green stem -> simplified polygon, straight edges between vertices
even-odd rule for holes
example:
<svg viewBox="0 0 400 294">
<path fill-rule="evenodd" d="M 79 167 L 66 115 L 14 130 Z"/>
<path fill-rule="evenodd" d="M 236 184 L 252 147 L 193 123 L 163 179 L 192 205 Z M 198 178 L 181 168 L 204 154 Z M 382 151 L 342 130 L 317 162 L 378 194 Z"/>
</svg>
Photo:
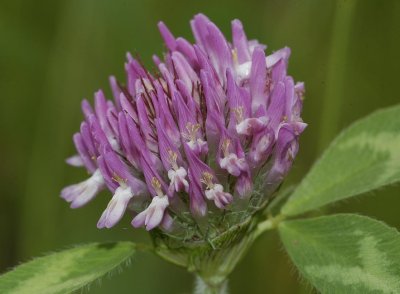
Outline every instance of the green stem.
<svg viewBox="0 0 400 294">
<path fill-rule="evenodd" d="M 276 215 L 278 216 L 269 216 L 267 220 L 264 221 L 259 223 L 255 232 L 255 239 L 261 235 L 263 233 L 268 230 L 275 229 L 279 224 L 285 218 L 284 215 L 280 214 Z"/>
<path fill-rule="evenodd" d="M 218 284 L 211 284 L 206 282 L 201 278 L 198 276 L 196 276 L 196 283 L 195 287 L 194 294 L 228 294 L 228 282 L 229 281 L 225 280 Z"/>
</svg>

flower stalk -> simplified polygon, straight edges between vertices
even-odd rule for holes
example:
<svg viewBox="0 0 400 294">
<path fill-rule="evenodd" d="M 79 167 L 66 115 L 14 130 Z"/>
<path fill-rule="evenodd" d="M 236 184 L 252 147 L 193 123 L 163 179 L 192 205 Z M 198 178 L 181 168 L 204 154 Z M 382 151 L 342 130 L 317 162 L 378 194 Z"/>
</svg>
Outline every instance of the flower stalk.
<svg viewBox="0 0 400 294">
<path fill-rule="evenodd" d="M 195 285 L 194 294 L 228 294 L 228 280 L 225 280 L 218 284 L 210 284 L 205 282 L 201 277 L 197 276 L 196 275 L 196 280 Z"/>
</svg>

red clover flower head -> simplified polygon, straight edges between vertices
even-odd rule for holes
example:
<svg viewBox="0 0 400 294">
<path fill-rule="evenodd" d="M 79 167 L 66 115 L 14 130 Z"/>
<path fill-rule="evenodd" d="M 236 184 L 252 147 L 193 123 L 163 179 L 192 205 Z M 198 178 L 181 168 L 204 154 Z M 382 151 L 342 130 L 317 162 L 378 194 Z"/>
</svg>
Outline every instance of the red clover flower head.
<svg viewBox="0 0 400 294">
<path fill-rule="evenodd" d="M 206 16 L 199 14 L 190 22 L 195 39 L 194 45 L 182 38 L 175 38 L 163 23 L 159 22 L 159 29 L 168 50 L 163 59 L 152 57 L 158 71 L 152 73 L 128 53 L 125 67 L 127 78 L 125 85 L 118 83 L 114 77 L 109 78 L 114 99 L 108 101 L 101 90 L 94 94 L 94 108 L 85 99 L 82 103 L 82 110 L 85 118 L 73 139 L 78 154 L 66 160 L 71 166 L 85 166 L 90 176 L 86 181 L 63 188 L 61 195 L 74 209 L 90 202 L 105 187 L 112 192 L 113 196 L 97 224 L 98 228 L 110 228 L 120 221 L 127 210 L 133 214 L 132 226 L 152 230 L 156 228 L 162 233 L 194 239 L 207 233 L 216 235 L 255 213 L 266 205 L 289 171 L 298 150 L 298 140 L 306 125 L 300 117 L 304 90 L 304 83 L 295 83 L 292 77 L 287 75 L 287 69 L 290 49 L 286 47 L 269 55 L 265 53 L 266 47 L 255 40 L 248 40 L 238 19 L 232 22 L 232 42 L 228 42 L 218 28 Z"/>
</svg>

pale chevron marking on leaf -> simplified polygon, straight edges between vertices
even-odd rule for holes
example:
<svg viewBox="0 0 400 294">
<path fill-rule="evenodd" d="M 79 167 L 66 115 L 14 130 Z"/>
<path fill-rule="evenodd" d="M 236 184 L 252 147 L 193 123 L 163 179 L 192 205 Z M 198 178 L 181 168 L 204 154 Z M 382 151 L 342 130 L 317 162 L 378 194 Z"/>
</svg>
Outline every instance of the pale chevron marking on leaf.
<svg viewBox="0 0 400 294">
<path fill-rule="evenodd" d="M 0 276 L 0 292 L 10 294 L 55 294 L 70 293 L 89 284 L 108 273 L 110 273 L 117 269 L 124 263 L 128 262 L 134 253 L 136 248 L 135 244 L 130 242 L 113 242 L 111 243 L 95 243 L 78 246 L 73 248 L 53 253 L 40 257 L 21 265 L 10 271 Z"/>
<path fill-rule="evenodd" d="M 359 148 L 369 148 L 377 153 L 384 153 L 387 157 L 385 164 L 387 165 L 387 169 L 385 173 L 378 175 L 380 181 L 386 181 L 399 172 L 400 152 L 400 129 L 398 134 L 388 132 L 376 134 L 372 134 L 365 132 L 361 133 L 354 137 L 352 137 L 338 145 L 338 149 L 346 149 L 354 147 Z M 371 154 L 372 157 L 375 154 Z"/>
<path fill-rule="evenodd" d="M 374 190 L 386 185 L 392 184 L 400 181 L 400 105 L 378 111 L 365 118 L 358 121 L 342 132 L 330 145 L 317 162 L 313 166 L 289 199 L 283 206 L 281 210 L 282 214 L 289 216 L 298 215 L 334 202 Z"/>
<path fill-rule="evenodd" d="M 339 264 L 333 264 L 325 266 L 313 265 L 305 266 L 305 271 L 310 275 L 327 281 L 330 283 L 336 283 L 343 284 L 344 286 L 355 285 L 353 286 L 361 285 L 373 291 L 380 291 L 383 293 L 393 293 L 393 288 L 400 289 L 400 280 L 395 276 L 390 274 L 386 270 L 390 263 L 385 254 L 377 249 L 378 241 L 372 236 L 365 235 L 365 237 L 359 242 L 360 248 L 359 256 L 362 266 L 357 266 L 345 267 Z M 356 231 L 356 235 L 360 235 L 360 231 Z"/>
<path fill-rule="evenodd" d="M 46 266 L 45 272 L 41 271 L 38 271 L 37 274 L 27 280 L 21 281 L 20 285 L 11 291 L 10 294 L 24 294 L 39 293 L 39 291 L 43 291 L 42 285 L 47 284 L 49 280 L 53 280 L 54 283 L 49 290 L 52 293 L 56 293 L 63 290 L 63 289 L 67 289 L 70 283 L 76 284 L 77 279 L 63 281 L 63 277 L 59 272 L 68 272 L 68 269 L 75 267 L 77 265 L 77 261 L 87 253 L 90 251 L 90 248 L 85 248 L 80 251 L 78 255 L 76 250 L 71 254 L 66 254 L 62 256 L 58 256 L 49 260 Z M 78 279 L 84 281 L 86 277 L 93 276 L 93 278 L 97 276 L 95 272 L 94 274 L 82 276 Z M 40 292 L 45 294 L 48 292 Z"/>
</svg>

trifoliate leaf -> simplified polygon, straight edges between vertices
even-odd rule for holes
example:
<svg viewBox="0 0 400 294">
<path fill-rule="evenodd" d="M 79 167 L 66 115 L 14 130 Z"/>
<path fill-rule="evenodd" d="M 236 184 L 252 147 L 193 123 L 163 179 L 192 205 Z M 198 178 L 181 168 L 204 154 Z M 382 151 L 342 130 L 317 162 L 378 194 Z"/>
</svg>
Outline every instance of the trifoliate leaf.
<svg viewBox="0 0 400 294">
<path fill-rule="evenodd" d="M 117 268 L 123 263 L 128 261 L 135 251 L 135 244 L 128 242 L 121 242 L 117 243 L 97 243 L 85 245 L 62 251 L 38 258 L 17 267 L 13 270 L 0 276 L 0 293 L 7 294 L 46 294 L 69 293 L 85 286 L 109 272 Z"/>
<path fill-rule="evenodd" d="M 400 235 L 398 231 L 380 222 L 367 217 L 349 214 L 339 214 L 337 215 L 327 216 L 304 220 L 285 221 L 279 225 L 279 230 L 282 241 L 291 258 L 302 274 L 306 278 L 322 293 L 382 293 L 389 294 L 400 293 Z"/>
<path fill-rule="evenodd" d="M 329 203 L 359 194 L 390 184 L 400 181 L 400 106 L 397 106 L 378 111 L 355 123 L 337 137 L 310 171 L 287 202 L 282 209 L 282 214 L 290 216 L 297 215 L 320 207 Z"/>
</svg>

